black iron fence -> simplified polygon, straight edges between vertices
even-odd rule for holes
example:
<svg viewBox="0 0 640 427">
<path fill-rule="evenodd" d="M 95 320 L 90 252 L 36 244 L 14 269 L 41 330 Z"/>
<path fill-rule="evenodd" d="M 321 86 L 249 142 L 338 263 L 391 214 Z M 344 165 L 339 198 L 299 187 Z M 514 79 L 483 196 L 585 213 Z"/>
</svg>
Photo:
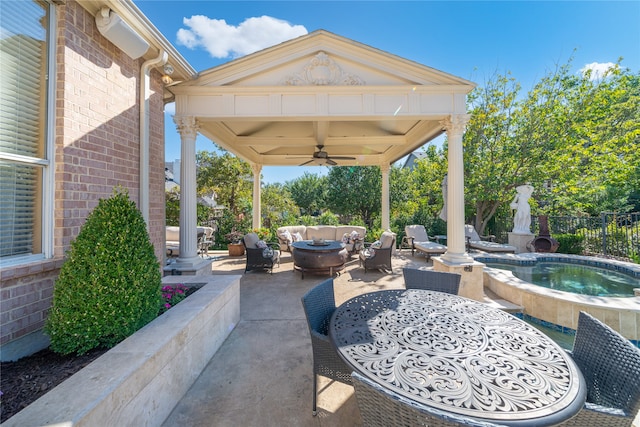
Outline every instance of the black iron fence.
<svg viewBox="0 0 640 427">
<path fill-rule="evenodd" d="M 605 212 L 596 217 L 548 216 L 548 222 L 551 236 L 561 243 L 558 252 L 591 255 L 601 255 L 620 258 L 630 259 L 636 262 L 640 262 L 640 212 L 622 214 L 613 212 Z M 509 221 L 496 221 L 494 234 L 504 241 L 508 239 L 507 234 L 509 230 Z M 538 236 L 539 230 L 538 217 L 532 217 L 532 233 Z"/>
</svg>

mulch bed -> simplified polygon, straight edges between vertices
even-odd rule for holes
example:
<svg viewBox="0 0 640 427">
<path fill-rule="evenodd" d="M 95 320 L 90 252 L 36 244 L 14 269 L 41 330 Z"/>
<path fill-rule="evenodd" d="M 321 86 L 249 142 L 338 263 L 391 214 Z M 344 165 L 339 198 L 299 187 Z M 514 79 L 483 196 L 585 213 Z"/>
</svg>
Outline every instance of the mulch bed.
<svg viewBox="0 0 640 427">
<path fill-rule="evenodd" d="M 49 349 L 44 349 L 30 356 L 24 357 L 14 362 L 0 362 L 0 421 L 2 423 L 80 370 L 107 351 L 109 349 L 94 349 L 80 356 L 74 354 L 62 355 L 55 353 Z M 197 291 L 198 287 L 189 287 L 186 292 L 187 296 Z"/>
<path fill-rule="evenodd" d="M 0 388 L 2 392 L 0 408 L 0 423 L 5 421 L 75 373 L 86 366 L 108 350 L 105 349 L 94 349 L 81 356 L 71 355 L 59 355 L 48 349 L 44 349 L 34 354 L 20 359 L 14 362 L 0 362 Z"/>
</svg>

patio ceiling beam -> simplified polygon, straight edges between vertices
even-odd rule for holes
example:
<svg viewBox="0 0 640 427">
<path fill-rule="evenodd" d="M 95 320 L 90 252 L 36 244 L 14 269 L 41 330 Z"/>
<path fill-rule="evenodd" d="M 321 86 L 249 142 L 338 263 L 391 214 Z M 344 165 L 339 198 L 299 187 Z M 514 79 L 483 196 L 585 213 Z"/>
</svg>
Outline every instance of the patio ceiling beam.
<svg viewBox="0 0 640 427">
<path fill-rule="evenodd" d="M 232 142 L 234 146 L 271 146 L 295 146 L 306 145 L 315 146 L 320 142 L 314 137 L 302 137 L 282 136 L 264 137 L 238 136 L 233 138 Z M 362 136 L 326 137 L 321 144 L 326 147 L 346 145 L 387 146 L 394 145 L 401 146 L 407 143 L 405 136 L 399 135 L 397 136 Z"/>
</svg>

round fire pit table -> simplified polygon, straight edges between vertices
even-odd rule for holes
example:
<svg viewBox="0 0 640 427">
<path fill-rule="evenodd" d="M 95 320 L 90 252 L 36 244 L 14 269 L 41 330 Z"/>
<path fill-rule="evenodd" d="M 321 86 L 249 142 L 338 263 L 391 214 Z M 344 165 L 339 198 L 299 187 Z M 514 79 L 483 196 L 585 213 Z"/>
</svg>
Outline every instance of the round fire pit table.
<svg viewBox="0 0 640 427">
<path fill-rule="evenodd" d="M 349 257 L 349 255 L 343 243 L 336 241 L 327 241 L 320 243 L 315 243 L 312 241 L 300 241 L 292 243 L 293 250 L 292 253 L 295 269 L 301 272 L 303 279 L 305 272 L 316 274 L 328 274 L 332 276 L 344 268 L 345 263 Z"/>
</svg>

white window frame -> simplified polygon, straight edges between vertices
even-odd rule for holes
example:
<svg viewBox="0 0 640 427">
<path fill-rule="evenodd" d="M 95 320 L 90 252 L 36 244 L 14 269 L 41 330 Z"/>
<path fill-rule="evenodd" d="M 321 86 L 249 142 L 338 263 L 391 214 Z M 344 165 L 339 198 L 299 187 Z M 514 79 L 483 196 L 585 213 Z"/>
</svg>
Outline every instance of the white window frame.
<svg viewBox="0 0 640 427">
<path fill-rule="evenodd" d="M 44 140 L 44 158 L 37 158 L 7 153 L 0 153 L 0 159 L 24 165 L 32 165 L 42 168 L 42 205 L 41 219 L 42 223 L 41 244 L 42 251 L 38 253 L 0 257 L 0 268 L 5 268 L 52 258 L 54 253 L 53 231 L 55 222 L 54 218 L 55 166 L 54 161 L 55 157 L 56 85 L 57 19 L 57 8 L 50 0 L 43 0 L 48 6 L 48 25 L 46 37 L 47 51 L 46 77 L 47 81 L 46 96 L 46 110 L 43 118 L 46 122 Z M 38 0 L 28 0 L 34 2 Z"/>
</svg>

